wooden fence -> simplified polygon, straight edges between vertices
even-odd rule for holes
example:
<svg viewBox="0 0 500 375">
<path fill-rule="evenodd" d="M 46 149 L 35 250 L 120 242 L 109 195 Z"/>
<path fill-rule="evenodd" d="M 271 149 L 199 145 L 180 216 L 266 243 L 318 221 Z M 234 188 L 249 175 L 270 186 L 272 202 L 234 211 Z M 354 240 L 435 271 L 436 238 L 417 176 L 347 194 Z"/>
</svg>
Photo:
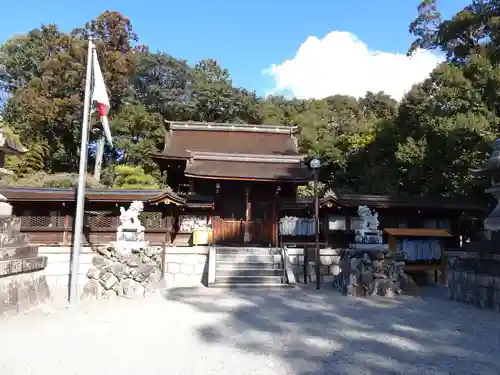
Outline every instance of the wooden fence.
<svg viewBox="0 0 500 375">
<path fill-rule="evenodd" d="M 72 243 L 73 221 L 73 217 L 60 211 L 41 211 L 37 212 L 24 210 L 26 211 L 15 213 L 21 220 L 21 232 L 28 234 L 30 239 L 30 243 L 36 245 L 68 245 Z M 106 211 L 85 211 L 84 219 L 83 240 L 83 245 L 104 245 L 116 239 L 116 230 L 119 225 L 119 213 L 114 208 Z M 146 231 L 146 240 L 153 245 L 159 245 L 170 242 L 171 229 L 169 224 L 169 218 L 163 211 L 145 211 L 140 214 L 140 220 Z"/>
</svg>

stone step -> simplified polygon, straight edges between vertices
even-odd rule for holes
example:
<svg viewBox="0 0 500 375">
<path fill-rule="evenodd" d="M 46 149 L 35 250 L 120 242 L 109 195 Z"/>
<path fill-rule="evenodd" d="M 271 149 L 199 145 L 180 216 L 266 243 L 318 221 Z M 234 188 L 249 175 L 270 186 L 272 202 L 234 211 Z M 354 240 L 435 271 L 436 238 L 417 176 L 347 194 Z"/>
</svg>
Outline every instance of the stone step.
<svg viewBox="0 0 500 375">
<path fill-rule="evenodd" d="M 235 284 L 233 283 L 240 284 L 280 284 L 286 281 L 284 276 L 218 276 L 216 273 L 215 282 L 216 284 L 220 283 L 225 284 Z"/>
<path fill-rule="evenodd" d="M 266 269 L 264 270 L 273 269 L 282 269 L 282 265 L 281 261 L 279 262 L 270 263 L 252 262 L 241 262 L 221 261 L 217 261 L 216 265 L 216 269 Z"/>
<path fill-rule="evenodd" d="M 282 283 L 267 283 L 263 284 L 247 283 L 242 282 L 240 283 L 225 283 L 219 282 L 210 286 L 214 288 L 235 289 L 243 289 L 247 288 L 256 289 L 263 289 L 263 290 L 288 288 L 292 288 L 295 286 L 290 284 Z"/>
<path fill-rule="evenodd" d="M 216 247 L 217 254 L 248 254 L 267 255 L 271 255 L 280 254 L 280 249 L 275 248 L 259 247 L 226 247 L 220 246 L 222 247 Z"/>
<path fill-rule="evenodd" d="M 217 262 L 219 261 L 223 261 L 237 263 L 281 263 L 281 255 L 257 254 L 252 254 L 230 253 L 217 253 L 216 258 Z"/>
<path fill-rule="evenodd" d="M 284 276 L 284 269 L 249 269 L 235 268 L 231 269 L 225 268 L 216 268 L 216 279 L 219 277 L 255 277 L 280 276 Z"/>
</svg>

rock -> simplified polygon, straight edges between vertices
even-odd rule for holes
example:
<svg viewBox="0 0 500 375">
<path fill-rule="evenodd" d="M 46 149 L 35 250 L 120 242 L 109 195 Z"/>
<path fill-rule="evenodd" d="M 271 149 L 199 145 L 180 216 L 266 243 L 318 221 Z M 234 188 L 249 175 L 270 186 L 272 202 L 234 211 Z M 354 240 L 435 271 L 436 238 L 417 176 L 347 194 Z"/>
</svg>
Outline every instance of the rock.
<svg viewBox="0 0 500 375">
<path fill-rule="evenodd" d="M 373 278 L 380 279 L 386 279 L 387 277 L 388 276 L 382 273 L 373 272 L 372 274 Z"/>
<path fill-rule="evenodd" d="M 146 287 L 146 292 L 157 292 L 162 290 L 165 288 L 165 284 L 160 271 L 156 270 L 155 272 L 151 274 L 148 280 L 148 283 Z"/>
<path fill-rule="evenodd" d="M 130 279 L 126 279 L 126 284 L 124 281 L 123 288 L 123 292 L 125 297 L 130 298 L 140 296 L 144 296 L 145 289 L 144 288 L 141 284 Z"/>
<path fill-rule="evenodd" d="M 111 266 L 112 262 L 102 256 L 96 256 L 92 259 L 92 263 L 97 269 L 101 270 L 106 269 L 110 264 Z"/>
<path fill-rule="evenodd" d="M 385 263 L 385 262 L 381 260 L 375 260 L 373 263 L 372 268 L 373 266 L 373 271 L 374 273 L 378 273 L 385 274 L 385 268 L 386 270 Z"/>
<path fill-rule="evenodd" d="M 391 280 L 387 279 L 375 279 L 372 283 L 370 287 L 370 295 L 375 295 L 387 297 L 393 297 L 396 293 L 397 288 L 396 286 Z"/>
<path fill-rule="evenodd" d="M 100 271 L 96 268 L 90 268 L 87 273 L 86 276 L 90 279 L 96 279 L 96 280 L 100 278 L 101 276 L 101 271 Z"/>
<path fill-rule="evenodd" d="M 391 298 L 395 296 L 396 292 L 391 288 L 387 288 L 385 291 L 385 292 L 384 296 L 387 297 Z"/>
<path fill-rule="evenodd" d="M 100 280 L 103 287 L 107 290 L 111 289 L 116 282 L 118 282 L 118 278 L 114 275 L 111 273 L 109 272 L 107 273 L 101 277 L 101 280 Z"/>
<path fill-rule="evenodd" d="M 358 283 L 358 277 L 356 273 L 351 273 L 349 276 L 349 285 L 357 285 Z"/>
<path fill-rule="evenodd" d="M 356 258 L 351 258 L 349 263 L 351 271 L 352 270 L 357 269 L 360 263 L 360 260 Z"/>
<path fill-rule="evenodd" d="M 114 249 L 109 247 L 107 248 L 101 247 L 97 247 L 93 249 L 100 255 L 105 257 L 106 258 L 112 256 L 112 252 L 110 252 Z"/>
<path fill-rule="evenodd" d="M 366 296 L 366 288 L 363 287 L 363 285 L 357 285 L 355 288 L 355 292 L 357 297 L 362 297 Z"/>
<path fill-rule="evenodd" d="M 374 260 L 383 260 L 385 258 L 386 254 L 385 255 L 384 251 L 378 250 L 376 251 L 371 252 L 371 258 Z"/>
<path fill-rule="evenodd" d="M 403 272 L 400 276 L 400 286 L 402 293 L 403 294 L 417 297 L 420 296 L 420 289 L 411 276 Z"/>
<path fill-rule="evenodd" d="M 146 277 L 148 277 L 155 271 L 155 267 L 151 265 L 147 264 L 142 264 L 137 268 L 138 272 Z"/>
<path fill-rule="evenodd" d="M 364 253 L 363 256 L 363 260 L 366 264 L 370 264 L 372 263 L 372 259 L 370 255 L 368 253 Z"/>
<path fill-rule="evenodd" d="M 102 295 L 104 299 L 105 298 L 108 299 L 116 297 L 117 295 L 115 291 L 111 289 L 107 290 L 105 290 Z"/>
<path fill-rule="evenodd" d="M 94 249 L 99 255 L 94 257 L 92 262 L 95 267 L 91 268 L 87 273 L 88 280 L 85 293 L 86 297 L 102 296 L 106 298 L 110 298 L 117 295 L 126 297 L 139 296 L 143 296 L 147 293 L 151 292 L 155 292 L 164 288 L 164 282 L 162 278 L 162 271 L 158 264 L 159 256 L 163 248 L 159 247 L 148 247 L 138 250 L 134 253 L 123 256 L 113 247 Z"/>
<path fill-rule="evenodd" d="M 371 284 L 374 278 L 372 273 L 370 272 L 365 272 L 363 273 L 362 273 L 360 278 L 362 283 L 368 286 Z"/>
<path fill-rule="evenodd" d="M 136 267 L 140 265 L 141 264 L 141 260 L 139 256 L 135 254 L 132 254 L 125 260 L 126 264 L 130 267 Z"/>
<path fill-rule="evenodd" d="M 108 270 L 120 279 L 125 278 L 125 276 L 129 273 L 129 269 L 128 268 L 125 264 L 121 263 L 115 263 L 110 266 L 109 266 Z"/>
<path fill-rule="evenodd" d="M 100 284 L 97 280 L 91 279 L 92 280 L 88 280 L 87 284 L 84 286 L 83 291 L 81 298 L 82 299 L 86 300 L 91 299 L 99 299 L 101 295 L 102 291 L 102 288 Z"/>
<path fill-rule="evenodd" d="M 155 255 L 156 255 L 156 249 L 153 247 L 147 247 L 144 249 L 144 253 L 146 256 L 151 258 L 152 257 Z"/>
<path fill-rule="evenodd" d="M 112 288 L 116 293 L 119 296 L 123 295 L 123 286 L 121 282 L 119 281 L 117 281 L 113 286 Z"/>
<path fill-rule="evenodd" d="M 132 279 L 138 282 L 142 282 L 146 280 L 147 278 L 143 275 L 141 273 L 137 273 L 137 275 Z"/>
</svg>

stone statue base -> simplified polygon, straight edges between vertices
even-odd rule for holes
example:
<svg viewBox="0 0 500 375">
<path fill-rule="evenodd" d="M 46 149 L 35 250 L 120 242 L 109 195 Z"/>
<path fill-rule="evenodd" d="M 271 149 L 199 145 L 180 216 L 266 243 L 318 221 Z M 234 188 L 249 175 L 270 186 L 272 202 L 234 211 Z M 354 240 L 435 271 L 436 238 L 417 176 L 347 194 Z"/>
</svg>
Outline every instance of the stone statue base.
<svg viewBox="0 0 500 375">
<path fill-rule="evenodd" d="M 387 245 L 373 244 L 352 244 L 349 249 L 344 252 L 340 263 L 341 271 L 334 279 L 333 286 L 343 294 L 349 296 L 372 296 L 376 295 L 380 296 L 391 297 L 401 294 L 418 295 L 419 293 L 418 288 L 409 275 L 404 272 L 405 262 L 405 254 L 401 252 L 390 252 Z"/>
<path fill-rule="evenodd" d="M 99 248 L 95 250 L 98 254 L 92 259 L 93 267 L 87 272 L 87 282 L 82 295 L 82 299 L 95 299 L 117 297 L 143 297 L 150 293 L 162 291 L 165 287 L 162 275 L 162 247 L 150 247 L 141 248 L 136 254 L 122 255 L 115 247 Z"/>
<path fill-rule="evenodd" d="M 36 305 L 44 302 L 50 298 L 50 292 L 43 269 L 47 266 L 47 257 L 38 255 L 38 247 L 29 245 L 27 236 L 20 232 L 21 223 L 19 219 L 8 215 L 0 217 L 0 315 L 4 314 L 17 313 L 27 310 Z M 5 207 L 10 205 L 4 202 L 0 202 L 0 210 Z M 8 209 L 2 213 L 7 213 Z"/>
<path fill-rule="evenodd" d="M 117 250 L 116 251 L 122 255 L 126 255 L 139 252 L 142 249 L 148 246 L 149 246 L 149 241 L 135 241 L 119 240 L 117 241 L 112 241 L 109 246 Z"/>
<path fill-rule="evenodd" d="M 349 245 L 349 248 L 354 250 L 365 251 L 371 251 L 369 250 L 376 251 L 380 251 L 389 252 L 389 246 L 388 244 L 368 243 L 355 243 Z"/>
</svg>

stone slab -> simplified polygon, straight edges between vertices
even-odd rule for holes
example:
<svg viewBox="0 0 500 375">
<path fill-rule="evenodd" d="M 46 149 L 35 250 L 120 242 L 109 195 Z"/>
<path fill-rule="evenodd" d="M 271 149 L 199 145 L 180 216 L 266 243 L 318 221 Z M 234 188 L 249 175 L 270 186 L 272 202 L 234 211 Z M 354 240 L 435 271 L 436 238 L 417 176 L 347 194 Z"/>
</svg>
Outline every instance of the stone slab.
<svg viewBox="0 0 500 375">
<path fill-rule="evenodd" d="M 22 247 L 12 247 L 0 248 L 0 261 L 4 260 L 24 258 L 35 257 L 38 255 L 38 246 L 24 246 Z"/>
<path fill-rule="evenodd" d="M 6 277 L 0 279 L 0 316 L 6 314 L 14 314 L 28 310 L 33 307 L 46 301 L 51 298 L 51 294 L 49 288 L 46 277 L 39 272 L 13 275 Z"/>
<path fill-rule="evenodd" d="M 349 246 L 349 250 L 352 251 L 377 251 L 386 250 L 390 249 L 388 244 L 350 244 Z"/>
<path fill-rule="evenodd" d="M 0 278 L 12 275 L 44 269 L 47 265 L 47 257 L 42 256 L 33 257 L 20 259 L 16 259 L 6 260 L 0 261 Z"/>
</svg>

